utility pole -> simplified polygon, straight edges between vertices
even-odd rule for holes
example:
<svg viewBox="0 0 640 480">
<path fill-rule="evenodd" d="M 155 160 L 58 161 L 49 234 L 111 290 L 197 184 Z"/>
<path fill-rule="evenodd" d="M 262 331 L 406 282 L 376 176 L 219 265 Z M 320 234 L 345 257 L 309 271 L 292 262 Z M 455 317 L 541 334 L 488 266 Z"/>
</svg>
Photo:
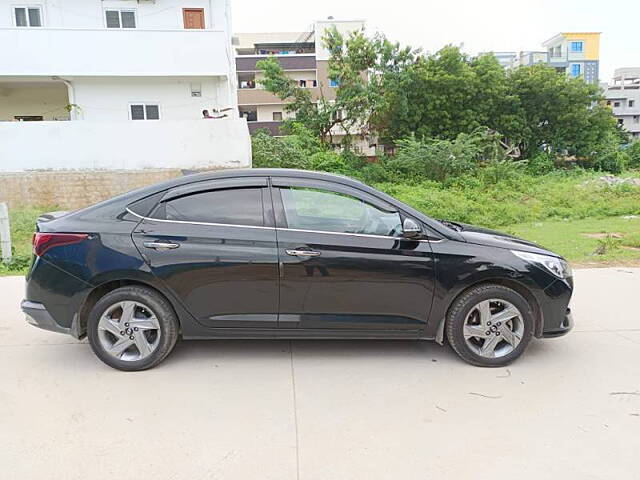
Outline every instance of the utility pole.
<svg viewBox="0 0 640 480">
<path fill-rule="evenodd" d="M 0 251 L 2 260 L 5 264 L 11 262 L 12 256 L 9 216 L 7 204 L 0 202 Z"/>
</svg>

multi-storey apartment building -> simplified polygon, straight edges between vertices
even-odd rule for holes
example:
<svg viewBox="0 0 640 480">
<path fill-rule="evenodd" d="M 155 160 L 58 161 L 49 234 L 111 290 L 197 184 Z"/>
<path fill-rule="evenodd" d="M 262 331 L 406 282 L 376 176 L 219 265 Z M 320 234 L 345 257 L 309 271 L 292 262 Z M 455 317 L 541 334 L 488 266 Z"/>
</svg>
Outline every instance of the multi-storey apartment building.
<svg viewBox="0 0 640 480">
<path fill-rule="evenodd" d="M 597 84 L 599 80 L 599 65 L 600 33 L 596 32 L 561 32 L 542 44 L 547 51 L 522 51 L 518 54 L 514 52 L 492 52 L 504 68 L 511 68 L 542 63 L 552 66 L 558 71 L 576 78 L 581 77 L 588 83 Z"/>
<path fill-rule="evenodd" d="M 267 91 L 260 84 L 261 74 L 256 64 L 262 59 L 274 56 L 290 78 L 296 81 L 300 87 L 310 89 L 313 99 L 323 98 L 330 100 L 335 99 L 335 92 L 338 85 L 328 74 L 328 66 L 330 54 L 322 42 L 327 30 L 334 27 L 344 34 L 363 29 L 365 25 L 362 20 L 339 21 L 330 19 L 325 21 L 317 21 L 308 31 L 298 32 L 240 33 L 234 35 L 238 89 L 238 100 L 240 115 L 247 119 L 250 131 L 254 132 L 259 129 L 268 129 L 273 135 L 279 135 L 282 122 L 294 114 L 286 111 L 286 103 Z M 366 155 L 375 155 L 374 149 L 365 138 L 361 138 L 357 145 Z M 334 143 L 339 144 L 344 133 L 336 128 L 334 134 Z"/>
<path fill-rule="evenodd" d="M 640 68 L 620 68 L 615 71 L 614 77 L 611 85 L 608 86 L 605 92 L 607 103 L 613 110 L 613 114 L 617 119 L 619 124 L 627 130 L 633 138 L 640 138 Z"/>
<path fill-rule="evenodd" d="M 548 53 L 548 63 L 560 72 L 566 73 L 572 77 L 582 77 L 588 83 L 597 84 L 599 81 L 599 68 L 600 32 L 566 32 L 560 33 L 543 43 Z"/>
<path fill-rule="evenodd" d="M 150 167 L 193 168 L 223 166 L 245 166 L 250 164 L 250 143 L 246 121 L 237 115 L 236 77 L 230 25 L 230 0 L 35 0 L 25 3 L 0 0 L 0 156 L 0 171 L 46 168 L 137 168 Z M 202 120 L 205 108 L 217 119 Z"/>
</svg>

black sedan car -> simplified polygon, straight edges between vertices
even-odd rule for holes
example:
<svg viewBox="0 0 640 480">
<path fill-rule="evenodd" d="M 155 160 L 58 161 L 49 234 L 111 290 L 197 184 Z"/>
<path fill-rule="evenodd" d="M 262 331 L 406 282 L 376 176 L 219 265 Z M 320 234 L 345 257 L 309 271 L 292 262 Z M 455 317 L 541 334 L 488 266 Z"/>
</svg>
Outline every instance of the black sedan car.
<svg viewBox="0 0 640 480">
<path fill-rule="evenodd" d="M 72 213 L 58 212 L 40 217 L 33 240 L 34 254 L 22 307 L 31 325 L 81 338 L 87 336 L 94 353 L 107 364 L 121 370 L 143 370 L 157 365 L 171 352 L 178 339 L 411 339 L 448 341 L 463 360 L 478 366 L 504 366 L 520 356 L 533 337 L 558 337 L 573 327 L 569 306 L 573 285 L 571 269 L 561 257 L 536 245 L 504 234 L 448 221 L 436 221 L 389 196 L 350 178 L 308 171 L 251 169 L 192 175 L 144 188 Z"/>
</svg>

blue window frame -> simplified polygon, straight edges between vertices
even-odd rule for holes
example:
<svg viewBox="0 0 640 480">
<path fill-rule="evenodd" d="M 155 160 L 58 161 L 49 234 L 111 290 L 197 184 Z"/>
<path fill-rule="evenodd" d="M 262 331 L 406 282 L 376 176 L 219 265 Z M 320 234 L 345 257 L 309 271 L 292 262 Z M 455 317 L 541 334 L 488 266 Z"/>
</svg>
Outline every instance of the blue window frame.
<svg viewBox="0 0 640 480">
<path fill-rule="evenodd" d="M 571 76 L 574 77 L 578 77 L 581 75 L 582 71 L 581 64 L 572 64 L 571 67 Z"/>
<path fill-rule="evenodd" d="M 582 53 L 584 48 L 584 42 L 582 41 L 573 41 L 570 46 L 571 50 L 571 52 Z"/>
</svg>

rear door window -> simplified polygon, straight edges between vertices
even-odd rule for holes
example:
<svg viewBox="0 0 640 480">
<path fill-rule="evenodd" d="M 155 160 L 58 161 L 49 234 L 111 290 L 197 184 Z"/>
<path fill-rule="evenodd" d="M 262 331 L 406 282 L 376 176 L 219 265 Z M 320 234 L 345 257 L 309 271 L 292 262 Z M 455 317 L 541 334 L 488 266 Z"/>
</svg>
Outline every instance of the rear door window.
<svg viewBox="0 0 640 480">
<path fill-rule="evenodd" d="M 174 221 L 250 226 L 265 226 L 264 218 L 261 188 L 240 188 L 234 189 L 216 190 L 196 193 L 172 199 L 161 204 L 159 210 L 152 216 Z"/>
</svg>

